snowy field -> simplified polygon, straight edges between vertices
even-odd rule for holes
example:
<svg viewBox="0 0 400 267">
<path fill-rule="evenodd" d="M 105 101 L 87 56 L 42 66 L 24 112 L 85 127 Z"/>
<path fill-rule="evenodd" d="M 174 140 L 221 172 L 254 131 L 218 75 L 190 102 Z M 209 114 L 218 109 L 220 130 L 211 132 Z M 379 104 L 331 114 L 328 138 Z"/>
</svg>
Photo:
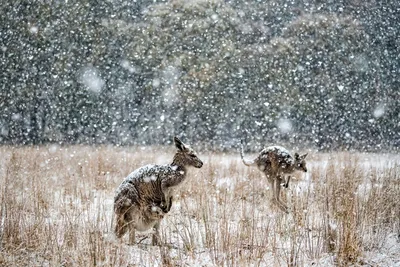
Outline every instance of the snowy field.
<svg viewBox="0 0 400 267">
<path fill-rule="evenodd" d="M 49 146 L 37 148 L 0 147 L 0 197 L 1 201 L 0 228 L 0 266 L 333 266 L 340 265 L 363 266 L 400 266 L 400 156 L 387 154 L 335 153 L 327 154 L 308 152 L 308 174 L 300 173 L 291 182 L 289 189 L 282 189 L 282 197 L 291 209 L 289 214 L 283 213 L 269 201 L 271 194 L 267 180 L 256 168 L 246 167 L 241 163 L 239 153 L 226 154 L 198 153 L 205 165 L 200 169 L 190 169 L 187 180 L 177 192 L 172 208 L 161 224 L 162 241 L 167 245 L 161 247 L 151 246 L 150 234 L 142 233 L 136 234 L 140 245 L 128 246 L 126 236 L 118 241 L 112 232 L 113 225 L 112 216 L 114 190 L 133 169 L 151 163 L 164 164 L 171 163 L 174 148 L 158 149 L 149 147 L 135 148 L 60 146 Z"/>
</svg>

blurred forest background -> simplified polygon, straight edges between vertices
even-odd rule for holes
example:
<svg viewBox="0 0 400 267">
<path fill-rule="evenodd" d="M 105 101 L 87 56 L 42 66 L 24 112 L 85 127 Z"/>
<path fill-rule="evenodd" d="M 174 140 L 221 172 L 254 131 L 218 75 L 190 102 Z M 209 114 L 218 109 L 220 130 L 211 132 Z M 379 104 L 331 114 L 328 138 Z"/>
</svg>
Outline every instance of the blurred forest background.
<svg viewBox="0 0 400 267">
<path fill-rule="evenodd" d="M 102 1 L 82 0 L 46 1 L 18 0 L 2 2 L 0 9 L 0 144 L 41 144 L 45 143 L 139 145 L 168 144 L 176 134 L 191 143 L 224 149 L 237 147 L 239 139 L 245 139 L 252 147 L 277 142 L 325 150 L 338 149 L 354 149 L 366 151 L 397 150 L 400 146 L 400 1 L 353 0 L 323 1 L 312 0 L 230 1 L 177 1 L 115 0 Z"/>
</svg>

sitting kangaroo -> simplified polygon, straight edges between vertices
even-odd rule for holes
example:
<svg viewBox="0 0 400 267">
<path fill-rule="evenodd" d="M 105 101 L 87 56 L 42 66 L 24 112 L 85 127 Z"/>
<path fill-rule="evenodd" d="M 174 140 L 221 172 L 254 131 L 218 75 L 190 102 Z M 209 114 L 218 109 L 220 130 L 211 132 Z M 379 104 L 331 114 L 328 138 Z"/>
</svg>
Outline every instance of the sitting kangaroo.
<svg viewBox="0 0 400 267">
<path fill-rule="evenodd" d="M 197 168 L 201 168 L 203 164 L 192 149 L 175 136 L 174 141 L 177 150 L 172 163 L 167 165 L 148 165 L 140 168 L 131 173 L 121 184 L 118 188 L 114 200 L 114 211 L 116 218 L 115 233 L 119 239 L 129 230 L 129 244 L 135 244 L 135 230 L 140 231 L 146 231 L 152 228 L 156 229 L 152 239 L 152 245 L 159 245 L 159 229 L 160 223 L 166 213 L 170 211 L 172 203 L 172 197 L 174 189 L 186 179 L 186 166 L 193 166 Z"/>
<path fill-rule="evenodd" d="M 284 180 L 284 175 L 291 174 L 298 170 L 301 171 L 307 172 L 306 163 L 305 159 L 308 154 L 300 155 L 296 152 L 293 157 L 288 150 L 280 146 L 271 146 L 263 149 L 256 158 L 252 160 L 248 160 L 244 159 L 243 144 L 241 146 L 241 158 L 244 164 L 248 166 L 256 165 L 260 171 L 262 171 L 266 176 L 272 188 L 273 200 L 278 206 L 280 208 L 288 214 L 288 207 L 280 199 L 280 185 Z M 284 185 L 287 189 L 290 180 L 290 176 L 288 176 L 286 181 L 285 181 Z"/>
</svg>

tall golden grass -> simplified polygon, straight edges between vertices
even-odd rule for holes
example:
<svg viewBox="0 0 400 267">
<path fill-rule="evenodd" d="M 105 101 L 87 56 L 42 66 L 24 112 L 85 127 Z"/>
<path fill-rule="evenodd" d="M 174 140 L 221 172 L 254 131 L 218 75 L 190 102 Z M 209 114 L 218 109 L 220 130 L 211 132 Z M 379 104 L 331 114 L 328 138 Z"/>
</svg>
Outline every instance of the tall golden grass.
<svg viewBox="0 0 400 267">
<path fill-rule="evenodd" d="M 258 170 L 244 166 L 238 154 L 203 153 L 199 156 L 205 163 L 204 168 L 190 170 L 187 181 L 178 191 L 171 211 L 161 223 L 161 234 L 166 246 L 154 247 L 149 245 L 148 234 L 141 234 L 142 243 L 134 246 L 127 245 L 125 239 L 117 241 L 112 232 L 112 212 L 114 191 L 122 180 L 134 169 L 149 163 L 167 164 L 172 160 L 173 148 L 139 148 L 60 146 L 41 147 L 0 147 L 0 266 L 217 266 L 263 266 L 354 265 L 369 264 L 375 266 L 381 265 L 366 256 L 366 252 L 379 251 L 384 248 L 389 237 L 400 234 L 400 206 L 398 202 L 400 194 L 400 161 L 398 156 L 354 153 L 311 154 L 308 161 L 309 175 L 299 174 L 288 190 L 283 190 L 283 200 L 287 202 L 291 210 L 290 214 L 283 213 L 270 202 L 270 193 L 268 181 Z M 400 254 L 387 255 L 386 262 L 395 261 Z"/>
</svg>

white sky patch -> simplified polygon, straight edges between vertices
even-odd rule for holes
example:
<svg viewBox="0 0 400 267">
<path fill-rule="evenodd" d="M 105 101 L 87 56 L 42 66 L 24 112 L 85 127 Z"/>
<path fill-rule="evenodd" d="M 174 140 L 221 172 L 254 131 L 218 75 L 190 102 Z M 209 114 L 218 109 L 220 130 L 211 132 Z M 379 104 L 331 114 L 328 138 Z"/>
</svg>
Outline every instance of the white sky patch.
<svg viewBox="0 0 400 267">
<path fill-rule="evenodd" d="M 373 112 L 373 116 L 376 118 L 379 118 L 383 116 L 385 112 L 385 108 L 384 105 L 381 104 L 379 105 L 375 108 Z"/>
<path fill-rule="evenodd" d="M 288 133 L 292 131 L 292 122 L 288 119 L 282 118 L 278 120 L 277 124 L 278 128 L 281 133 Z"/>
<path fill-rule="evenodd" d="M 99 71 L 94 67 L 85 67 L 80 71 L 79 80 L 81 83 L 85 85 L 87 89 L 95 93 L 99 93 L 101 91 L 105 84 L 104 80 L 100 77 Z"/>
</svg>

